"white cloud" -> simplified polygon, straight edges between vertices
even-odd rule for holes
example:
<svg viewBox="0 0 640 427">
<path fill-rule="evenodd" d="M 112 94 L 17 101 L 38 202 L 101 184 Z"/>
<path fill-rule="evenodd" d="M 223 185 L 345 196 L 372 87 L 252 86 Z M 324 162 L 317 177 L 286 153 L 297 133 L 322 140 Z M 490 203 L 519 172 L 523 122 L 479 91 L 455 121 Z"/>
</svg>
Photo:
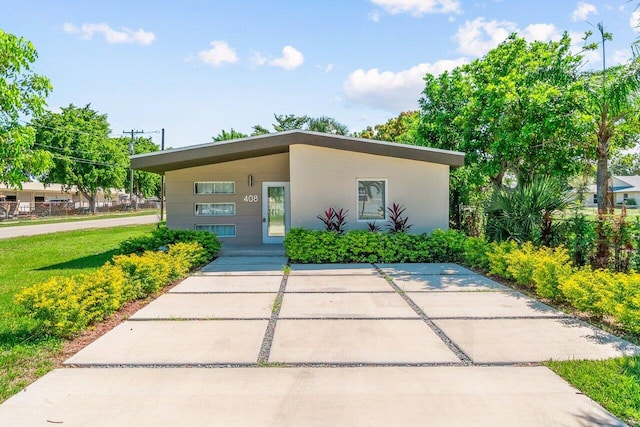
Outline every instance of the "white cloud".
<svg viewBox="0 0 640 427">
<path fill-rule="evenodd" d="M 614 65 L 616 65 L 626 63 L 632 59 L 633 55 L 630 49 L 622 49 L 614 51 L 612 59 L 613 59 Z"/>
<path fill-rule="evenodd" d="M 224 41 L 217 41 L 215 40 L 211 42 L 211 49 L 198 52 L 198 58 L 203 62 L 211 65 L 215 67 L 223 65 L 225 63 L 234 63 L 238 61 L 238 58 L 234 50 Z"/>
<path fill-rule="evenodd" d="M 424 63 L 415 66 L 409 69 L 398 72 L 386 71 L 382 72 L 375 68 L 367 70 L 359 69 L 352 72 L 342 86 L 348 101 L 392 112 L 396 112 L 417 108 L 417 102 L 424 87 L 424 77 L 427 73 L 438 75 L 445 71 L 450 70 L 465 63 L 466 59 L 461 58 L 454 60 L 441 60 L 432 64 Z"/>
<path fill-rule="evenodd" d="M 632 28 L 634 32 L 640 32 L 640 9 L 636 9 L 631 15 L 629 22 L 630 27 Z"/>
<path fill-rule="evenodd" d="M 296 68 L 302 65 L 304 61 L 304 57 L 302 53 L 291 46 L 288 45 L 282 48 L 282 57 L 273 59 L 269 61 L 269 65 L 273 66 L 280 67 L 286 70 L 291 70 Z"/>
<path fill-rule="evenodd" d="M 371 21 L 376 23 L 379 22 L 380 18 L 380 11 L 376 9 L 375 9 L 369 13 L 368 16 L 368 17 Z"/>
<path fill-rule="evenodd" d="M 574 22 L 586 20 L 590 14 L 597 14 L 597 9 L 595 5 L 582 1 L 577 4 L 576 8 L 572 14 L 572 19 Z"/>
<path fill-rule="evenodd" d="M 267 58 L 263 56 L 258 52 L 253 52 L 249 60 L 251 64 L 251 65 L 255 67 L 264 65 L 267 61 Z"/>
<path fill-rule="evenodd" d="M 95 34 L 102 34 L 106 42 L 110 44 L 130 43 L 144 45 L 150 45 L 156 38 L 155 34 L 141 29 L 134 30 L 124 27 L 119 30 L 114 30 L 107 23 L 87 24 L 82 24 L 79 28 L 72 23 L 65 23 L 63 26 L 63 32 L 75 34 L 73 33 L 81 34 L 82 38 L 87 39 L 92 39 Z"/>
<path fill-rule="evenodd" d="M 458 44 L 457 52 L 467 55 L 476 56 L 482 56 L 507 38 L 513 32 L 517 31 L 517 27 L 515 23 L 508 21 L 486 21 L 482 16 L 472 21 L 466 21 L 463 25 L 459 27 L 453 38 Z"/>
<path fill-rule="evenodd" d="M 562 35 L 561 31 L 553 24 L 546 24 L 533 24 L 528 26 L 523 30 L 518 33 L 528 41 L 541 41 L 545 42 L 553 40 L 556 41 L 560 39 Z"/>
<path fill-rule="evenodd" d="M 414 16 L 421 16 L 425 14 L 442 13 L 461 13 L 460 2 L 457 0 L 369 0 L 374 4 L 380 7 L 390 14 L 410 13 Z"/>
<path fill-rule="evenodd" d="M 458 44 L 457 52 L 476 57 L 482 56 L 505 40 L 510 34 L 516 32 L 528 41 L 542 41 L 559 40 L 562 35 L 561 31 L 553 24 L 531 24 L 523 29 L 519 29 L 516 23 L 509 21 L 487 21 L 482 16 L 472 21 L 466 21 L 463 25 L 459 27 L 453 38 Z"/>
</svg>

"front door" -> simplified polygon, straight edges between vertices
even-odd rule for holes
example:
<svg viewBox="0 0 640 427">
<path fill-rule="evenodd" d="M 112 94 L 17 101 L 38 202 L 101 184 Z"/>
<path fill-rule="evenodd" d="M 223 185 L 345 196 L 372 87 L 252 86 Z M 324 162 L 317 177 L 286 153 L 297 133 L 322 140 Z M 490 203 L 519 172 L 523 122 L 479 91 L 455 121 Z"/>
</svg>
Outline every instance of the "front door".
<svg viewBox="0 0 640 427">
<path fill-rule="evenodd" d="M 263 243 L 282 243 L 287 230 L 289 229 L 290 219 L 289 208 L 290 204 L 289 199 L 289 182 L 262 182 L 262 221 L 263 225 L 262 229 L 263 239 Z"/>
</svg>

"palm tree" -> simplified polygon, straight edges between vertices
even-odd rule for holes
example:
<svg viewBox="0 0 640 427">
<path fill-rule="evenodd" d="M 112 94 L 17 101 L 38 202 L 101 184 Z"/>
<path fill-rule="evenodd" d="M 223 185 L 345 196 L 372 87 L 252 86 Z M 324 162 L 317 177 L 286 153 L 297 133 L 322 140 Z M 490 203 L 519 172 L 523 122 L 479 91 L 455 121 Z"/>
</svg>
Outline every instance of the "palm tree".
<svg viewBox="0 0 640 427">
<path fill-rule="evenodd" d="M 613 204 L 608 190 L 609 186 L 608 161 L 613 138 L 622 133 L 624 126 L 628 126 L 630 122 L 636 122 L 639 109 L 638 96 L 640 89 L 640 57 L 627 64 L 606 68 L 604 42 L 611 40 L 611 34 L 604 31 L 603 23 L 599 23 L 597 27 L 601 36 L 603 50 L 602 71 L 590 72 L 585 75 L 585 84 L 588 96 L 588 111 L 593 118 L 593 125 L 597 142 L 596 146 L 597 172 L 597 199 L 599 211 L 613 213 Z"/>
<path fill-rule="evenodd" d="M 307 125 L 307 130 L 311 131 L 327 133 L 337 135 L 348 135 L 348 127 L 332 118 L 327 116 L 321 116 L 316 118 L 310 118 Z"/>
</svg>

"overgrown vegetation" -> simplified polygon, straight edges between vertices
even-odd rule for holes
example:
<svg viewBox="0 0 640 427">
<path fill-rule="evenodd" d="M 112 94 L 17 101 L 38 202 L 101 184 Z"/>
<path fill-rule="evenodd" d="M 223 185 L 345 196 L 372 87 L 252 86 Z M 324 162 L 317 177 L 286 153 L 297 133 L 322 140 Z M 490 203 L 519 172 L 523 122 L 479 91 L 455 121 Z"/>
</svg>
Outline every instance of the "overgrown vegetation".
<svg viewBox="0 0 640 427">
<path fill-rule="evenodd" d="M 160 226 L 153 231 L 150 235 L 141 236 L 125 240 L 119 244 L 119 254 L 142 254 L 146 251 L 154 251 L 161 248 L 165 248 L 169 245 L 181 242 L 196 242 L 200 244 L 204 250 L 202 261 L 209 260 L 216 257 L 221 247 L 221 243 L 217 236 L 206 231 L 184 230 L 170 229 L 165 226 Z"/>
</svg>

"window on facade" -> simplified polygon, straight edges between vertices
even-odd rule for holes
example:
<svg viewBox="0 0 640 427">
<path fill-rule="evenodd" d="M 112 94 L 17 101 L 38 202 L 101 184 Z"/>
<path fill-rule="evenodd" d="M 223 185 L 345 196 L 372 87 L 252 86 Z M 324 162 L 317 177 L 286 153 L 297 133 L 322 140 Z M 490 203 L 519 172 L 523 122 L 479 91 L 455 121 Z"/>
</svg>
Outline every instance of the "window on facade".
<svg viewBox="0 0 640 427">
<path fill-rule="evenodd" d="M 596 204 L 597 204 L 597 194 L 594 194 L 593 197 L 593 203 Z"/>
<path fill-rule="evenodd" d="M 7 195 L 5 199 L 8 202 L 16 202 L 17 200 L 17 196 L 15 195 Z"/>
<path fill-rule="evenodd" d="M 236 207 L 235 203 L 195 203 L 195 216 L 232 216 L 236 214 Z"/>
<path fill-rule="evenodd" d="M 367 221 L 384 220 L 386 217 L 386 180 L 380 179 L 372 179 L 370 180 L 357 180 L 357 219 L 360 221 Z"/>
<path fill-rule="evenodd" d="M 194 182 L 194 192 L 196 195 L 219 194 L 235 194 L 235 182 L 221 181 L 217 181 L 213 182 Z"/>
<path fill-rule="evenodd" d="M 626 201 L 629 197 L 628 193 L 624 193 L 623 196 L 623 200 Z"/>
<path fill-rule="evenodd" d="M 201 224 L 195 226 L 195 230 L 200 231 L 207 231 L 217 235 L 219 237 L 236 237 L 236 224 L 216 224 L 214 225 L 208 224 L 203 225 Z"/>
</svg>

